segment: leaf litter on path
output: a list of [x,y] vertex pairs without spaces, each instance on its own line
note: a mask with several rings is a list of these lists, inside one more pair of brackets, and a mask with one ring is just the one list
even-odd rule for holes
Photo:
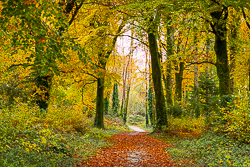
[[164,150],[173,145],[151,138],[150,136],[146,136],[147,132],[138,132],[134,131],[132,132],[123,132],[117,135],[112,136],[111,140],[115,142],[114,147],[110,148],[101,149],[95,156],[89,159],[85,162],[77,165],[80,167],[90,166],[93,167],[149,167],[147,166],[154,167],[179,166],[181,166],[174,162],[169,154]]

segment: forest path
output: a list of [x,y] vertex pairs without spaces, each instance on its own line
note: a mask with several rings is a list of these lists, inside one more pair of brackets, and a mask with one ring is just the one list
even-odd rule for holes
[[134,126],[130,126],[128,127],[134,131],[139,132],[147,132],[145,130],[140,128],[141,127]]
[[116,135],[112,136],[111,140],[115,142],[114,147],[102,149],[93,157],[88,160],[84,164],[78,165],[82,167],[88,166],[95,167],[149,167],[147,166],[154,167],[160,167],[175,166],[179,166],[173,162],[171,156],[164,150],[172,145],[168,144],[156,139],[151,138],[150,136],[146,136],[147,132],[138,132],[138,130],[142,131],[143,130],[137,127],[134,132],[123,132]]

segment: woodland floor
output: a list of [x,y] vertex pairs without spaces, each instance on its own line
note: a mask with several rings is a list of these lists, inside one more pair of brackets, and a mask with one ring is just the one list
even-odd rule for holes
[[147,132],[138,132],[144,130],[136,129],[138,131],[128,132],[123,132],[113,136],[111,140],[115,142],[114,147],[108,148],[103,149],[98,151],[98,153],[93,157],[89,159],[84,163],[77,166],[83,167],[87,166],[98,167],[129,167],[136,166],[144,167],[149,166],[151,167],[180,166],[179,164],[174,162],[169,154],[164,150],[167,148],[172,146],[172,145],[153,138],[147,135],[146,136]]

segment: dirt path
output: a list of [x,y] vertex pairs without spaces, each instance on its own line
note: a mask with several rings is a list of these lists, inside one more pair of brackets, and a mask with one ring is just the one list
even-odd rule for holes
[[116,143],[114,147],[100,150],[95,157],[93,157],[84,164],[79,165],[81,166],[104,167],[143,167],[149,166],[152,167],[161,167],[174,166],[178,166],[171,162],[171,158],[169,154],[164,151],[166,148],[171,146],[171,145],[152,138],[146,135],[147,132],[142,132],[135,131],[131,132],[123,132],[119,134],[112,137],[112,140]]
[[140,128],[140,127],[133,126],[129,126],[129,129],[130,127],[133,131],[140,132],[147,132],[145,130]]

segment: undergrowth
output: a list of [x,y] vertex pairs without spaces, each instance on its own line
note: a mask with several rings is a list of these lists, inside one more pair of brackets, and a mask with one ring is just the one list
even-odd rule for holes
[[191,159],[195,162],[200,165],[207,166],[250,166],[250,145],[248,144],[242,143],[229,138],[224,135],[217,135],[212,132],[210,132],[200,138],[196,139],[194,138],[185,140],[181,139],[175,142],[175,146],[167,149],[167,150],[176,161],[187,159]]
[[250,147],[249,140],[250,142],[249,133],[249,106],[243,103],[242,99],[234,102],[233,106],[228,105],[227,107],[221,108],[219,112],[212,112],[206,119],[202,117],[196,118],[187,117],[177,118],[170,117],[169,122],[169,126],[165,128],[163,133],[157,135],[156,137],[163,140],[174,144],[174,146],[167,149],[167,150],[176,161],[181,161],[190,160],[200,166],[250,166]]
[[72,166],[85,160],[89,157],[94,155],[98,149],[111,146],[112,144],[107,139],[121,131],[125,130],[125,128],[119,120],[115,121],[109,118],[105,118],[105,124],[107,129],[103,130],[92,127],[92,120],[82,113],[77,107],[63,108],[51,107],[46,114],[41,114],[36,107],[31,107],[27,104],[21,104],[21,103],[11,108],[5,108],[0,110],[0,166],[19,166]]

